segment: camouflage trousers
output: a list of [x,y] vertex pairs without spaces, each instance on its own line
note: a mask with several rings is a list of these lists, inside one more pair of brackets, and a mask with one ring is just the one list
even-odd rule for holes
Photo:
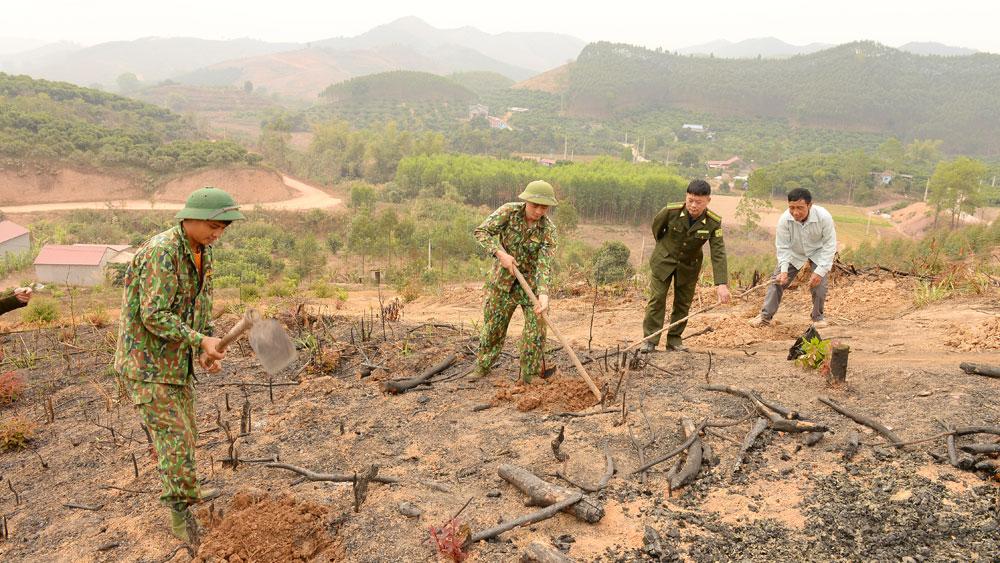
[[176,385],[146,382],[122,378],[125,388],[138,411],[141,419],[150,432],[157,457],[163,492],[160,497],[161,502],[171,508],[181,510],[197,502],[200,496],[200,486],[196,475],[195,452],[197,433],[194,409],[194,390],[192,384]]
[[520,369],[521,376],[524,381],[530,381],[533,377],[541,375],[544,359],[545,326],[534,312],[532,303],[521,287],[516,283],[509,287],[501,286],[492,281],[485,284],[484,322],[480,337],[480,346],[477,361],[478,368],[488,371],[500,355],[510,320],[516,308],[520,305],[525,319],[521,342]]

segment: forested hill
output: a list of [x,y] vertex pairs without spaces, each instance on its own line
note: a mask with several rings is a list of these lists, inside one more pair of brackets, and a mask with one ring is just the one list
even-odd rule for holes
[[682,56],[628,45],[603,42],[588,45],[569,69],[566,91],[571,114],[604,117],[673,106],[705,113],[786,118],[795,124],[885,132],[904,139],[923,138],[944,139],[946,151],[985,155],[1000,155],[1000,55],[981,54],[959,57],[918,56],[872,42],[853,42],[815,53],[780,60],[766,59],[740,60]]
[[448,78],[424,72],[410,71],[391,71],[350,79],[330,86],[319,95],[329,101],[342,102],[358,102],[373,101],[414,102],[424,101],[447,102],[467,102],[475,100],[477,96],[473,91]]
[[0,73],[0,155],[17,158],[56,161],[107,168],[127,167],[160,172],[182,171],[199,167],[248,160],[247,151],[236,143],[203,139],[189,122],[167,109],[93,89],[83,88],[67,83],[33,79],[27,76],[14,76]]

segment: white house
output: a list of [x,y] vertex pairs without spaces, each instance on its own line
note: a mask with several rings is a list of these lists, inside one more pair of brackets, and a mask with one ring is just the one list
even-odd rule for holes
[[34,263],[37,281],[52,284],[62,284],[74,286],[95,286],[100,284],[105,280],[104,268],[110,258],[118,253],[106,245],[46,245],[41,250]]
[[29,251],[31,247],[30,236],[28,229],[7,219],[0,222],[0,258],[10,253],[21,253]]

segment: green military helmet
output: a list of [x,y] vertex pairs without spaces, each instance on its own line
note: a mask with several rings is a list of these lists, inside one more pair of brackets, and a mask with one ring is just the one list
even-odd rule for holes
[[529,183],[524,190],[518,197],[522,200],[540,205],[553,206],[558,205],[553,188],[548,182],[541,180],[536,180]]
[[244,215],[239,210],[239,206],[233,197],[223,190],[213,187],[205,187],[192,192],[187,200],[184,208],[175,215],[175,219],[190,219],[220,221],[231,221],[245,219]]

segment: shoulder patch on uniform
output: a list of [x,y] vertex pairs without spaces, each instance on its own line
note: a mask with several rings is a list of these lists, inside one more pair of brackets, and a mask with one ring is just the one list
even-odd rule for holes
[[712,219],[721,223],[722,219],[721,216],[710,210],[707,210],[707,213],[708,217]]
[[673,210],[680,209],[684,207],[684,203],[682,202],[674,202],[676,203],[671,203],[666,206],[666,209]]

